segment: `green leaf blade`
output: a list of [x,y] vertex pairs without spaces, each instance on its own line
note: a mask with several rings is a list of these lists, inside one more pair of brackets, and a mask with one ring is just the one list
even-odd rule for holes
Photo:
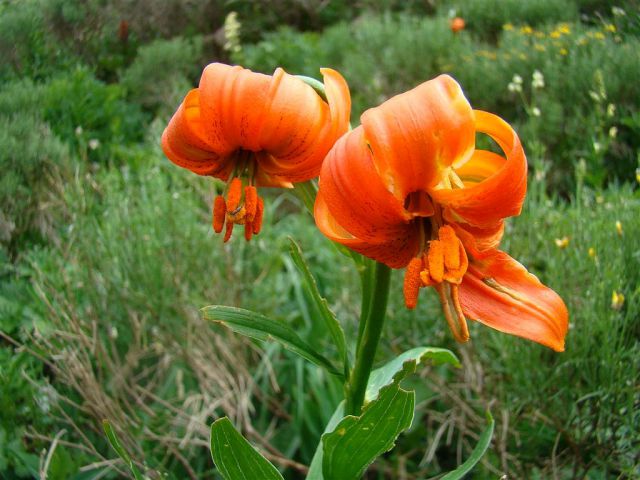
[[414,414],[415,400],[415,392],[402,389],[395,383],[382,389],[377,399],[367,405],[359,417],[347,416],[336,426],[333,432],[323,435],[322,439],[323,449],[323,480],[356,480],[360,478],[368,466],[381,454],[392,449],[399,434],[411,426]]
[[114,430],[109,421],[105,419],[103,422],[103,429],[111,446],[129,468],[136,480],[142,480],[144,478],[134,463],[131,457],[121,444]]
[[237,431],[226,416],[212,423],[210,441],[212,458],[218,470],[225,480],[283,480],[282,476],[274,466],[267,460]]
[[325,357],[317,352],[290,327],[282,322],[276,321],[258,313],[240,308],[216,305],[206,307],[201,310],[205,319],[222,325],[237,333],[259,340],[264,341],[272,339],[281,343],[284,347],[336,375],[342,377],[343,373],[338,369]]
[[409,350],[401,354],[383,366],[373,371],[370,376],[365,395],[365,401],[369,402],[375,399],[382,388],[392,383],[400,381],[410,374],[415,372],[419,364],[423,364],[430,360],[432,365],[446,364],[450,364],[456,367],[460,367],[460,363],[456,356],[449,350],[440,348],[423,346]]
[[487,426],[480,436],[478,443],[467,460],[455,470],[450,472],[443,476],[441,480],[462,480],[466,474],[470,472],[481,459],[490,445],[493,434],[495,422],[490,412],[488,410],[486,413],[488,424]]
[[345,372],[349,370],[347,347],[344,332],[339,322],[334,314],[330,309],[326,300],[320,293],[316,282],[303,256],[299,245],[290,237],[290,253],[294,263],[303,277],[304,284],[314,302],[314,304],[332,338],[342,360]]

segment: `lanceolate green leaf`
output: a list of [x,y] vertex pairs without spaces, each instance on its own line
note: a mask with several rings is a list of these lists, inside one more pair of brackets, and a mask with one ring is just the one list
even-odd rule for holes
[[445,349],[432,347],[417,347],[403,353],[383,366],[371,372],[369,379],[365,396],[365,401],[368,402],[376,398],[380,389],[394,382],[398,382],[410,374],[416,371],[417,365],[428,361],[435,365],[447,363],[460,368],[460,363],[456,356],[450,351]]
[[108,420],[103,420],[103,429],[109,442],[120,458],[126,463],[136,480],[142,480],[144,478],[134,463],[128,452],[124,449],[110,423]]
[[[396,386],[407,376],[414,372],[419,364],[429,361],[434,365],[447,363],[459,368],[460,364],[454,353],[444,349],[429,347],[417,347],[400,355],[385,365],[373,371],[370,376],[366,393],[366,401],[371,402],[377,399],[382,388],[392,385]],[[324,461],[323,441],[318,446],[311,463],[307,480],[328,480],[323,474],[322,470]],[[337,424],[344,420],[344,401],[338,407],[326,427],[323,438],[335,432]],[[359,417],[347,417],[353,419]],[[414,392],[404,392],[412,394]]]
[[211,453],[216,467],[225,480],[283,480],[282,476],[275,467],[256,450],[250,444],[234,427],[228,418],[224,417],[213,423],[211,427]]
[[282,322],[276,321],[252,311],[233,307],[215,305],[206,307],[201,310],[205,319],[221,324],[235,332],[253,338],[264,341],[271,339],[279,342],[286,348],[329,371],[329,372],[342,377],[342,372],[338,369],[326,358],[317,352],[290,327]]
[[[323,460],[323,444],[320,442],[315,452],[307,475],[306,480],[323,480],[322,470]],[[332,432],[336,426],[344,417],[344,401],[342,401],[336,409],[325,428],[324,434]]]
[[325,298],[322,297],[318,289],[317,284],[304,259],[299,245],[291,238],[289,238],[290,244],[290,252],[294,263],[302,275],[304,280],[304,284],[307,290],[314,302],[316,308],[319,313],[337,348],[344,366],[345,372],[349,371],[348,356],[344,332],[340,324],[328,305]]
[[446,474],[441,480],[461,480],[466,474],[470,472],[483,456],[490,445],[493,434],[494,426],[494,420],[490,412],[488,410],[486,414],[488,425],[480,436],[478,443],[471,454],[471,456],[461,465],[457,469]]
[[414,414],[415,392],[402,389],[395,383],[380,390],[378,398],[365,407],[361,416],[347,416],[337,425],[333,432],[323,435],[322,439],[323,447],[323,474],[324,480],[359,480],[366,469],[379,455],[393,448],[396,439],[400,433],[410,427]]

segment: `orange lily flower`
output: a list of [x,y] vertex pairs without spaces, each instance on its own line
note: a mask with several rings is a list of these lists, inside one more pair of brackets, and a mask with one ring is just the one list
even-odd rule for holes
[[[503,233],[505,217],[519,215],[526,191],[527,167],[525,155],[517,135],[507,123],[493,114],[472,109],[456,81],[448,76],[442,75],[365,112],[361,118],[361,125],[339,139],[323,163],[315,209],[316,224],[327,237],[392,268],[405,268],[404,292],[406,307],[416,307],[419,289],[430,285],[437,290],[449,326],[458,342],[469,340],[466,316],[501,331],[530,339],[559,351],[563,350],[568,324],[568,312],[561,298],[511,257],[497,249]],[[505,155],[475,149],[476,132],[485,133],[500,146]]]
[[450,20],[450,28],[453,33],[457,33],[465,28],[466,24],[464,19],[460,17],[456,17]]
[[224,194],[215,198],[213,208],[213,228],[219,234],[226,224],[224,242],[228,241],[235,224],[244,225],[246,240],[261,230],[263,202],[255,187],[291,187],[293,183],[306,181],[318,176],[323,159],[338,138],[349,129],[350,96],[346,80],[337,72],[330,69],[321,69],[324,78],[326,101],[308,84],[278,68],[272,76],[255,73],[242,67],[213,63],[204,68],[198,87],[189,92],[170,121],[162,136],[162,147],[166,155],[172,162],[197,174],[212,176],[228,182]]

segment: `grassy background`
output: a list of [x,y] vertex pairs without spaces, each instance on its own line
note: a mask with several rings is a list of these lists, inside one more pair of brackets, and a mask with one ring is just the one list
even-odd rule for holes
[[[359,284],[349,262],[321,236],[296,198],[288,192],[267,192],[266,229],[248,245],[239,236],[224,247],[208,226],[215,183],[176,168],[163,157],[157,141],[169,117],[208,61],[232,61],[269,73],[279,64],[292,73],[317,76],[320,65],[340,69],[352,88],[355,124],[361,111],[444,71],[459,79],[474,107],[496,112],[518,128],[530,161],[529,193],[523,214],[508,223],[504,248],[563,296],[571,314],[566,353],[557,355],[537,345],[471,325],[472,342],[461,347],[451,340],[432,292],[422,292],[419,309],[411,314],[401,304],[401,272],[395,272],[380,361],[422,343],[452,348],[463,360],[463,370],[427,369],[413,380],[419,403],[417,418],[394,452],[373,465],[369,478],[430,478],[455,466],[470,452],[483,425],[483,411],[489,404],[498,422],[492,448],[472,478],[633,478],[639,476],[640,268],[640,196],[638,192],[640,25],[637,2],[472,0],[444,2],[252,2],[118,1],[4,0],[0,6],[0,88],[0,385],[0,477],[5,478],[117,478],[125,473],[101,434],[100,420],[108,417],[134,456],[145,463],[153,479],[163,472],[170,478],[217,478],[208,451],[208,424],[225,413],[290,478],[302,478],[323,428],[342,395],[340,383],[273,344],[250,343],[200,321],[197,308],[214,303],[240,305],[286,321],[318,348],[331,353],[333,347],[315,323],[297,273],[287,253],[288,235],[298,239],[322,290],[353,339],[359,307]],[[242,24],[236,37],[225,38],[224,19],[233,10]],[[455,36],[447,27],[453,10],[467,20],[467,29]],[[517,73],[523,80],[521,93],[507,88]],[[612,309],[612,292],[625,294],[624,305]],[[544,74],[544,88],[531,85],[535,69]],[[235,38],[235,49],[223,47]]]

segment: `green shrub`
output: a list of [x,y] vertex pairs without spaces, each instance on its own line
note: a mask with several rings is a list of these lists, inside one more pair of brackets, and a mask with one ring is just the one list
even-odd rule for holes
[[169,40],[157,40],[141,47],[138,51],[134,61],[122,74],[121,82],[128,92],[128,96],[131,100],[147,109],[156,110],[160,108],[165,115],[173,112],[188,90],[197,83],[198,74],[202,71],[202,56],[203,50],[202,40],[199,36],[190,39],[176,37]]
[[46,85],[43,103],[43,117],[60,139],[72,146],[81,158],[103,162],[108,161],[114,148],[140,141],[144,135],[145,116],[137,105],[126,102],[124,88],[116,84],[108,85],[98,80],[87,69],[79,68],[68,73],[59,74]]
[[34,79],[39,79],[47,77],[57,70],[65,68],[72,64],[74,60],[73,55],[56,42],[47,29],[45,18],[40,0],[25,0],[17,2],[4,2],[0,4],[0,59],[0,80],[14,79],[22,76]]
[[45,205],[52,200],[51,186],[53,178],[69,166],[68,160],[69,154],[68,149],[50,130],[47,124],[29,113],[0,116],[0,194],[2,207],[0,211],[0,242],[8,246],[12,255],[16,254],[18,250],[31,241],[51,236],[53,228],[50,208]]

